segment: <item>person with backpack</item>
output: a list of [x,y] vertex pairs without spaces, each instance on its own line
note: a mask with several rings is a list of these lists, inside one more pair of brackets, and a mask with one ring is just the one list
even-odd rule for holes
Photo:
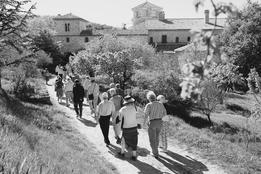
[[115,88],[111,88],[109,91],[110,93],[110,97],[111,95],[110,101],[114,103],[115,109],[115,113],[112,117],[112,118],[113,127],[115,135],[116,143],[119,144],[121,143],[120,135],[121,131],[121,124],[119,115],[119,111],[123,105],[123,98],[121,96],[116,93],[116,89]]
[[82,110],[84,95],[84,89],[79,80],[77,79],[76,78],[75,83],[73,89],[73,96],[74,108],[77,115],[77,117],[83,118],[82,117]]
[[63,93],[63,85],[64,85],[61,77],[59,76],[57,76],[57,78],[55,82],[55,89],[57,98],[59,103],[63,102],[62,101]]

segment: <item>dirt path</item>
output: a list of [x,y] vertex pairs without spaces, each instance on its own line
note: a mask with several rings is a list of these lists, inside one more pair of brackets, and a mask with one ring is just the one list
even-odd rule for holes
[[128,156],[123,159],[118,158],[116,154],[120,150],[120,146],[116,144],[114,137],[114,133],[111,125],[110,128],[110,133],[111,147],[106,147],[104,143],[101,131],[99,125],[96,124],[95,120],[91,117],[89,107],[85,105],[83,110],[83,117],[80,121],[76,117],[72,104],[71,104],[69,108],[64,106],[64,104],[58,104],[55,93],[53,83],[54,85],[54,79],[49,81],[50,86],[47,86],[52,102],[57,109],[63,111],[70,119],[71,124],[86,138],[92,143],[104,158],[113,164],[120,174],[173,174],[171,173],[180,174],[221,174],[225,173],[222,169],[215,165],[210,164],[207,160],[201,159],[194,155],[190,154],[183,148],[179,147],[174,144],[170,142],[169,148],[169,152],[166,153],[160,152],[160,157],[158,160],[150,155],[150,149],[147,131],[139,128],[138,145],[138,161],[132,161]]

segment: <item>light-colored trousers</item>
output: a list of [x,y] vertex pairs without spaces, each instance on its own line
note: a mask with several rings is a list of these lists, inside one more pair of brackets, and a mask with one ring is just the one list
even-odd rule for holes
[[152,153],[156,156],[158,156],[159,152],[158,151],[159,141],[159,137],[162,126],[162,120],[151,120],[149,124],[148,132],[150,144],[152,151]]
[[160,140],[160,147],[161,147],[165,150],[167,150],[168,145],[167,140],[169,125],[169,123],[164,121],[163,120],[162,128],[160,134],[160,138],[159,136]]

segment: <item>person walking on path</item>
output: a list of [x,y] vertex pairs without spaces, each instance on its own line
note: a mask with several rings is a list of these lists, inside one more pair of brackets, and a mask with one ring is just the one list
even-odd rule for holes
[[64,86],[62,78],[59,76],[57,76],[57,78],[55,82],[55,89],[57,98],[59,103],[62,102],[63,92],[63,84]]
[[63,75],[64,73],[63,68],[61,64],[60,64],[56,66],[55,71],[59,77],[60,76],[63,80]]
[[124,97],[124,91],[120,88],[120,84],[118,82],[115,86],[116,92],[117,94],[123,97]]
[[117,145],[118,144],[122,143],[121,142],[120,136],[121,130],[121,124],[119,115],[119,111],[123,105],[123,99],[120,95],[116,94],[116,92],[115,88],[111,88],[109,91],[111,96],[110,101],[114,103],[115,109],[115,113],[112,117],[112,121],[115,135]]
[[103,101],[98,105],[97,110],[97,119],[99,122],[102,133],[104,138],[104,142],[106,143],[106,146],[108,146],[110,145],[110,141],[108,137],[109,133],[109,129],[110,121],[111,116],[114,115],[115,110],[115,106],[114,106],[113,102],[109,101],[108,98],[108,93],[106,92],[105,91],[102,95],[102,97]]
[[163,104],[156,101],[156,96],[153,91],[149,91],[147,95],[147,100],[148,98],[149,102],[145,107],[144,114],[145,112],[144,128],[147,123],[148,127],[148,132],[150,144],[154,158],[158,158],[159,154],[158,150],[159,142],[159,136],[162,126],[162,117],[166,115],[166,110]]
[[167,114],[167,115],[165,115],[162,119],[163,122],[162,127],[160,134],[159,141],[160,139],[159,145],[163,150],[163,152],[167,152],[168,143],[167,142],[167,138],[169,131],[169,127],[170,115],[168,115],[168,111],[167,110],[166,103],[167,105],[168,100],[166,100],[165,96],[161,95],[160,94],[157,98],[158,101],[163,104],[166,110]]
[[123,131],[122,135],[121,150],[118,154],[122,157],[124,157],[125,149],[126,149],[130,148],[132,151],[132,160],[136,160],[137,159],[137,155],[136,150],[137,152],[138,136],[137,126],[136,113],[136,109],[134,105],[135,100],[130,96],[126,96],[124,99],[124,107],[120,109],[120,111],[119,112],[122,123],[122,131]]
[[[87,93],[89,93],[87,91],[90,84],[90,80],[88,76],[84,76],[82,82],[83,88],[84,86],[85,94],[86,99],[87,97]],[[88,103],[88,99],[87,98],[87,103]]]
[[67,76],[66,81],[64,87],[65,94],[66,100],[66,106],[68,107],[70,106],[69,102],[72,100],[73,96],[73,88],[74,84],[71,78]]
[[115,89],[115,83],[110,83],[109,87],[110,87],[107,92],[110,100],[111,96],[112,97],[110,93],[110,89],[114,89],[113,88]]
[[82,110],[84,95],[84,89],[79,80],[77,79],[76,78],[75,83],[73,87],[73,96],[74,108],[77,115],[77,117],[83,118],[82,117]]
[[94,78],[92,76],[91,81],[91,82],[87,90],[87,97],[91,111],[91,114],[95,113],[94,114],[96,115],[97,106],[99,94],[99,85],[96,83]]

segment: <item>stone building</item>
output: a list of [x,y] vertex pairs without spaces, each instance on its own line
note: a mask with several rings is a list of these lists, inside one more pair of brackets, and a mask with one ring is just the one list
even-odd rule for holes
[[[214,19],[209,17],[209,11],[206,9],[204,18],[166,18],[163,8],[146,1],[146,2],[137,6],[132,8],[133,14],[133,26],[128,29],[119,29],[102,25],[98,25],[98,27],[86,20],[72,14],[59,15],[54,18],[57,33],[55,39],[62,42],[64,52],[72,52],[84,48],[86,43],[96,37],[100,37],[105,34],[112,34],[130,39],[137,39],[142,42],[151,44],[159,51],[172,51],[175,49],[186,45],[193,40],[193,36],[190,30],[201,30],[208,31],[214,29]],[[225,19],[219,19],[217,21],[217,25],[214,32],[218,33],[222,32],[225,24]]]

